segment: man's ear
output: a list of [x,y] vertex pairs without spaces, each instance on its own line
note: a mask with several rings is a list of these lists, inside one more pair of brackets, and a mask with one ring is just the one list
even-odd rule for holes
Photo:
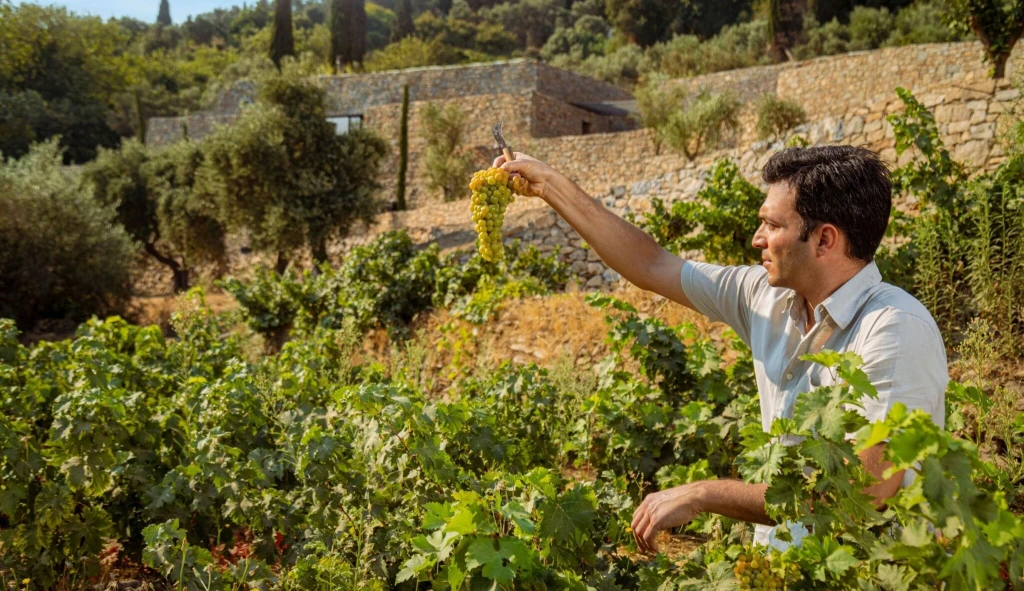
[[816,254],[819,256],[824,256],[839,247],[842,241],[841,237],[841,233],[837,227],[832,224],[826,223],[819,226],[815,231],[817,235],[817,241]]

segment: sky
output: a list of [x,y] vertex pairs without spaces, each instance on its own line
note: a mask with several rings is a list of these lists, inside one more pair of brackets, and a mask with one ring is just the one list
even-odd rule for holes
[[[80,14],[87,14],[101,17],[105,20],[112,17],[130,17],[147,22],[155,22],[161,0],[34,0],[39,4],[55,4],[67,7],[71,11]],[[234,5],[241,5],[244,0],[170,0],[170,9],[173,22],[177,24],[185,21],[187,17],[211,11],[216,8],[228,8]]]

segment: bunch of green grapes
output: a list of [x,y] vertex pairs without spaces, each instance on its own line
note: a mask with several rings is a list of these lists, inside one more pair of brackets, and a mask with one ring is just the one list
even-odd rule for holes
[[[786,586],[786,579],[793,580],[799,580],[799,567],[792,563],[786,565],[784,571],[780,565],[773,573],[772,564],[772,557],[767,554],[761,553],[756,549],[748,549],[737,558],[734,572],[739,583],[739,587],[742,591],[753,590],[783,590]],[[777,573],[784,573],[785,579],[781,576]]]
[[528,189],[528,181],[517,175],[511,175],[501,168],[490,168],[475,173],[469,185],[472,192],[471,208],[473,221],[478,235],[477,246],[482,258],[494,263],[504,259],[504,250],[501,230],[506,207],[516,199],[512,193],[525,194]]

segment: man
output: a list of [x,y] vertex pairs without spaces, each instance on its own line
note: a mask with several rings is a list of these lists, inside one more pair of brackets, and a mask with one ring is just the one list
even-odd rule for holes
[[[857,352],[880,397],[865,401],[863,413],[870,421],[882,420],[895,402],[926,411],[939,426],[944,426],[944,395],[948,378],[945,351],[940,332],[925,306],[904,291],[883,282],[872,258],[884,235],[891,211],[890,174],[874,152],[846,145],[787,149],[770,158],[761,175],[770,188],[758,214],[761,224],[753,238],[753,246],[762,251],[762,265],[729,267],[682,260],[659,246],[650,236],[603,208],[567,178],[545,164],[520,153],[512,163],[499,156],[494,165],[525,176],[534,195],[546,201],[568,222],[608,265],[632,283],[729,325],[751,347],[765,432],[777,417],[791,417],[797,394],[834,381],[830,370],[799,359],[801,355],[827,349]],[[774,538],[772,522],[765,512],[765,485],[732,480],[697,482],[649,494],[635,512],[632,527],[638,546],[645,551],[657,551],[655,538],[658,531],[687,524],[703,511],[755,523],[755,543],[784,546]],[[860,453],[863,464],[878,481],[866,490],[881,505],[914,476],[901,471],[884,480],[884,442]]]

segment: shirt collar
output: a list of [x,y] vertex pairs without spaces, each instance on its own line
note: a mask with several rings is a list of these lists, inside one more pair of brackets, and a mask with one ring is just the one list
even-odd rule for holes
[[881,282],[882,278],[876,264],[872,261],[846,282],[829,297],[822,302],[822,306],[826,309],[829,315],[841,329],[846,329],[865,300],[870,289]]
[[[840,329],[845,330],[850,323],[868,295],[868,290],[881,282],[882,277],[876,263],[872,261],[846,282],[820,305],[836,323]],[[787,297],[786,309],[796,322],[799,315],[803,313],[802,309],[804,300],[792,289]],[[800,308],[794,308],[794,303],[800,303]],[[818,317],[818,309],[814,314]],[[821,317],[815,320],[820,321]]]

